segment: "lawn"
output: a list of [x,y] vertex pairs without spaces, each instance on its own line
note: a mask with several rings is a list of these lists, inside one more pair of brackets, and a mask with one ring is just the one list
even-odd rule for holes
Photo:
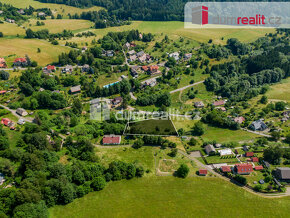
[[172,135],[176,136],[178,134],[177,133],[171,120],[164,120],[150,119],[152,120],[147,120],[135,122],[128,123],[125,133],[126,134],[136,134],[157,135]]
[[[34,39],[21,39],[17,38],[13,39],[7,39],[3,38],[1,39],[0,40],[0,57],[6,57],[10,55],[15,55],[15,59],[17,57],[23,57],[27,54],[32,60],[37,61],[40,66],[43,66],[58,60],[58,55],[59,55],[63,52],[69,52],[70,48],[61,46],[57,46],[53,45],[47,41]],[[37,53],[37,48],[41,48],[41,53]],[[10,61],[13,61],[14,57],[13,59]]]
[[200,137],[202,137],[204,141],[211,141],[215,140],[219,143],[234,142],[244,142],[253,140],[258,137],[260,137],[258,135],[241,130],[232,130],[220,128],[204,125],[206,130],[205,129],[205,134]]
[[50,209],[50,217],[132,217],[228,217],[289,217],[290,205],[290,198],[272,199],[267,199],[254,195],[231,183],[215,178],[194,178],[180,179],[172,177],[148,177],[146,178],[120,181],[109,183],[103,191],[91,193],[80,199],[75,200],[74,202],[65,206],[56,206]]
[[0,30],[4,35],[4,37],[12,36],[16,36],[17,34],[21,35],[25,35],[25,30],[23,28],[19,27],[15,24],[5,23],[1,24],[0,25]]
[[30,20],[30,22],[27,22],[23,25],[27,28],[31,28],[33,31],[37,31],[43,29],[47,29],[51,32],[49,33],[57,33],[61,32],[65,29],[67,30],[71,30],[75,32],[77,32],[88,29],[93,26],[93,23],[90,21],[86,20],[66,19],[56,20],[58,19],[48,19],[40,22],[44,22],[46,24],[43,26],[36,26],[36,24],[37,20]]
[[12,5],[18,8],[27,8],[29,5],[37,9],[38,8],[49,8],[54,12],[58,14],[64,15],[66,18],[68,13],[73,14],[78,13],[76,14],[81,14],[82,12],[89,11],[93,11],[97,10],[97,11],[101,9],[101,7],[97,7],[87,8],[83,9],[65,5],[61,4],[42,3],[37,1],[31,0],[1,0],[2,3],[4,3]]

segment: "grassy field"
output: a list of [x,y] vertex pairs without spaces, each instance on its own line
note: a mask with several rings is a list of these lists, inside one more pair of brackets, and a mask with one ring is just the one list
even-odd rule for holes
[[[160,39],[164,37],[167,34],[171,39],[176,40],[182,37],[200,42],[208,42],[209,39],[213,39],[213,42],[216,43],[225,44],[228,38],[237,38],[244,42],[250,42],[256,40],[256,39],[265,35],[265,33],[274,32],[274,29],[184,29],[184,25],[183,22],[175,21],[170,22],[144,21],[133,21],[131,25],[122,26],[118,27],[112,27],[104,29],[98,29],[93,31],[97,35],[96,37],[80,38],[82,39],[74,38],[68,41],[72,42],[76,42],[80,44],[89,43],[95,38],[98,39],[105,35],[109,32],[116,32],[125,31],[133,29],[137,29],[145,33],[151,33],[156,34],[156,37]],[[220,39],[224,36],[224,40]]]
[[219,128],[205,125],[206,131],[205,129],[205,134],[200,137],[202,137],[204,141],[210,141],[215,140],[219,143],[232,142],[241,142],[254,140],[255,138],[260,137],[257,135],[246,131],[240,130],[235,130],[237,131],[232,130]]
[[4,37],[12,36],[16,36],[17,34],[21,35],[25,35],[25,30],[23,28],[19,27],[15,24],[5,23],[1,24],[0,25],[0,29],[2,33],[3,31]]
[[50,209],[50,217],[193,217],[284,217],[289,217],[290,203],[290,198],[272,199],[265,199],[247,192],[241,188],[222,180],[215,178],[194,178],[180,179],[172,177],[150,177],[146,178],[115,182],[109,184],[103,191],[91,193],[80,199],[75,200],[73,203],[65,206],[57,206]]
[[80,31],[85,30],[93,26],[93,24],[91,21],[85,20],[65,19],[58,20],[54,19],[47,19],[49,20],[40,21],[45,23],[45,25],[43,26],[36,26],[36,24],[37,20],[30,20],[29,24],[27,21],[24,25],[25,27],[30,28],[34,31],[37,31],[43,29],[47,29],[51,32],[49,33],[58,33],[63,31],[64,29],[69,30],[76,32]]
[[101,9],[101,7],[95,7],[83,9],[60,4],[42,3],[37,1],[31,0],[0,0],[0,2],[12,5],[18,8],[27,8],[29,5],[35,8],[50,8],[53,12],[67,16],[68,13],[73,14],[77,13],[78,14],[79,14],[86,11],[92,11],[97,10],[97,11]]
[[173,125],[171,121],[169,120],[160,120],[150,119],[152,120],[147,120],[136,122],[129,123],[126,130],[126,134],[140,134],[159,135],[177,135],[177,134]]
[[284,80],[280,83],[278,84],[276,84],[270,87],[270,89],[266,94],[266,96],[269,98],[267,99],[282,100],[289,102],[290,102],[289,88],[290,84],[290,78],[288,78]]
[[[10,39],[3,38],[1,39],[0,40],[0,57],[6,57],[10,55],[15,55],[15,57],[11,58],[11,62],[16,57],[24,57],[27,53],[32,60],[37,61],[40,66],[43,66],[58,60],[58,55],[62,53],[63,52],[68,52],[70,49],[67,47],[59,46],[55,46],[48,42],[43,40],[31,39],[18,39],[20,38]],[[41,48],[41,53],[37,53],[37,48]],[[9,63],[9,57],[8,59],[8,65]]]

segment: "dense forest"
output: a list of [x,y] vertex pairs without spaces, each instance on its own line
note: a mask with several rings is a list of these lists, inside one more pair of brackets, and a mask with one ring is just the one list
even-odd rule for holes
[[133,0],[135,1],[129,0],[37,0],[45,3],[51,3],[64,4],[76,7],[82,7],[101,6],[107,9],[111,16],[115,16],[119,19],[128,19],[130,18],[134,20],[169,21],[177,20],[182,21],[184,17],[184,7],[187,2],[193,2],[189,0]]

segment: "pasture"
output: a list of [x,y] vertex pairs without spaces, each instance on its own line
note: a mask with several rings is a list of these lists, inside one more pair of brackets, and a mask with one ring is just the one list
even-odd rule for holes
[[282,82],[271,86],[269,91],[266,94],[269,100],[280,100],[290,102],[289,88],[290,84],[290,78],[286,78],[288,79],[282,80]]
[[[69,52],[70,48],[61,46],[57,46],[53,45],[47,41],[43,40],[33,39],[24,39],[16,38],[12,39],[2,38],[0,40],[0,57],[14,56],[15,57],[23,57],[27,54],[32,60],[37,61],[40,66],[43,66],[58,60],[58,55],[59,55],[63,52]],[[41,48],[41,53],[37,53],[37,48]],[[13,62],[13,58],[8,58],[8,64],[12,65],[9,63],[9,59]]]
[[186,179],[180,179],[173,177],[156,177],[152,177],[114,182],[109,183],[105,189],[99,192],[93,192],[80,199],[77,199],[72,203],[65,206],[56,206],[50,209],[50,217],[76,217],[80,218],[85,217],[194,217],[266,217],[289,217],[290,203],[290,198],[272,199],[262,198],[252,194],[235,185],[223,180],[216,178],[206,178],[190,177]]

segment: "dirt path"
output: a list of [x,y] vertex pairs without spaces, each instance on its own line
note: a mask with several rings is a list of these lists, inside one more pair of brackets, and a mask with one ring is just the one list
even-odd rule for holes
[[182,91],[193,86],[200,84],[204,82],[204,81],[205,80],[201,81],[188,85],[178,89],[171,91],[170,90],[170,94],[172,94],[176,92]]

